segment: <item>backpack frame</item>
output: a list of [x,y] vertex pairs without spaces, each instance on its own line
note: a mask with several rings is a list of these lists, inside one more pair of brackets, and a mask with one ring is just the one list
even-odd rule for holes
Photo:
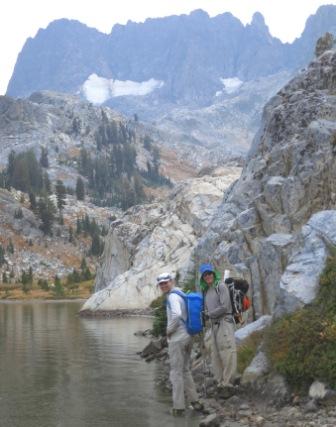
[[247,311],[250,308],[251,304],[249,297],[246,295],[249,289],[249,285],[247,281],[243,279],[226,278],[225,283],[228,287],[230,295],[231,302],[232,308],[232,313],[234,320],[236,324],[240,324],[244,323],[243,317],[243,313]]

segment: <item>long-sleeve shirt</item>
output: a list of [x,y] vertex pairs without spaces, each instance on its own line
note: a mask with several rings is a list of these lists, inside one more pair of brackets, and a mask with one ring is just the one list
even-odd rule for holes
[[220,283],[217,287],[213,286],[209,287],[205,295],[205,306],[207,313],[212,320],[218,320],[224,318],[229,321],[232,321],[232,308],[229,290],[225,283]]
[[184,322],[187,318],[187,315],[185,303],[183,299],[180,295],[170,292],[167,296],[167,306],[166,304],[167,311],[167,334],[171,336],[167,339],[171,342],[179,341],[186,339],[190,337],[186,329]]

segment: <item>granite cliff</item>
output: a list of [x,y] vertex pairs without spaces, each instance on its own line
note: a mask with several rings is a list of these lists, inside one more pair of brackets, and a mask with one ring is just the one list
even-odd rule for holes
[[[262,125],[256,135],[240,178],[224,192],[216,190],[217,197],[206,219],[194,213],[205,211],[192,208],[185,191],[179,190],[169,205],[145,207],[136,210],[136,219],[131,211],[121,223],[112,224],[108,245],[102,270],[98,275],[97,288],[109,289],[111,295],[105,308],[127,308],[131,304],[143,307],[157,294],[151,285],[158,271],[169,269],[178,273],[182,281],[197,274],[197,266],[200,262],[213,261],[220,270],[229,269],[233,274],[244,276],[252,285],[253,312],[251,317],[255,319],[267,314],[278,314],[295,309],[311,301],[314,297],[318,284],[318,280],[328,254],[328,245],[336,245],[336,171],[335,167],[336,139],[336,49],[330,49],[330,43],[324,52],[277,93],[265,106]],[[142,288],[147,287],[146,299],[141,296]],[[200,189],[200,198],[204,198],[208,192]],[[93,308],[91,300],[86,307]],[[128,299],[129,288],[133,292]],[[162,225],[157,226],[158,217]]]
[[257,318],[264,314],[278,314],[296,309],[314,298],[318,284],[318,280],[326,259],[329,245],[335,245],[336,195],[335,143],[336,139],[336,49],[329,49],[302,71],[272,98],[264,108],[262,125],[254,140],[240,179],[226,193],[223,202],[214,216],[207,230],[198,243],[195,258],[196,263],[211,259],[221,269],[228,268],[234,273],[246,277],[252,284],[254,315]]
[[207,176],[187,180],[176,185],[165,201],[148,205],[136,206],[130,209],[119,219],[111,224],[109,234],[106,239],[106,243],[101,267],[97,273],[95,285],[96,293],[84,304],[83,311],[99,312],[120,309],[146,308],[160,293],[156,286],[156,277],[161,273],[168,270],[175,274],[180,284],[193,280],[189,265],[191,255],[199,237],[206,229],[213,213],[220,203],[224,190],[240,175],[240,168],[224,168],[224,174],[217,176]]

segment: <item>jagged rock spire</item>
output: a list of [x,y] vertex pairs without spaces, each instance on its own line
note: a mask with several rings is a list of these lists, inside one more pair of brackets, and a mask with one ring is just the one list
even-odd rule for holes
[[326,51],[332,49],[335,43],[335,41],[334,37],[330,32],[326,32],[325,34],[318,39],[316,45],[315,49],[315,53],[316,57],[318,57],[324,53]]

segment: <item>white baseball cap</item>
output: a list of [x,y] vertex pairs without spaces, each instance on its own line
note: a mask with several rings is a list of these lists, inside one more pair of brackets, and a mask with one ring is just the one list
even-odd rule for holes
[[173,279],[172,275],[169,273],[166,272],[161,274],[157,277],[156,281],[157,279],[157,284],[159,285],[160,283],[167,282]]

